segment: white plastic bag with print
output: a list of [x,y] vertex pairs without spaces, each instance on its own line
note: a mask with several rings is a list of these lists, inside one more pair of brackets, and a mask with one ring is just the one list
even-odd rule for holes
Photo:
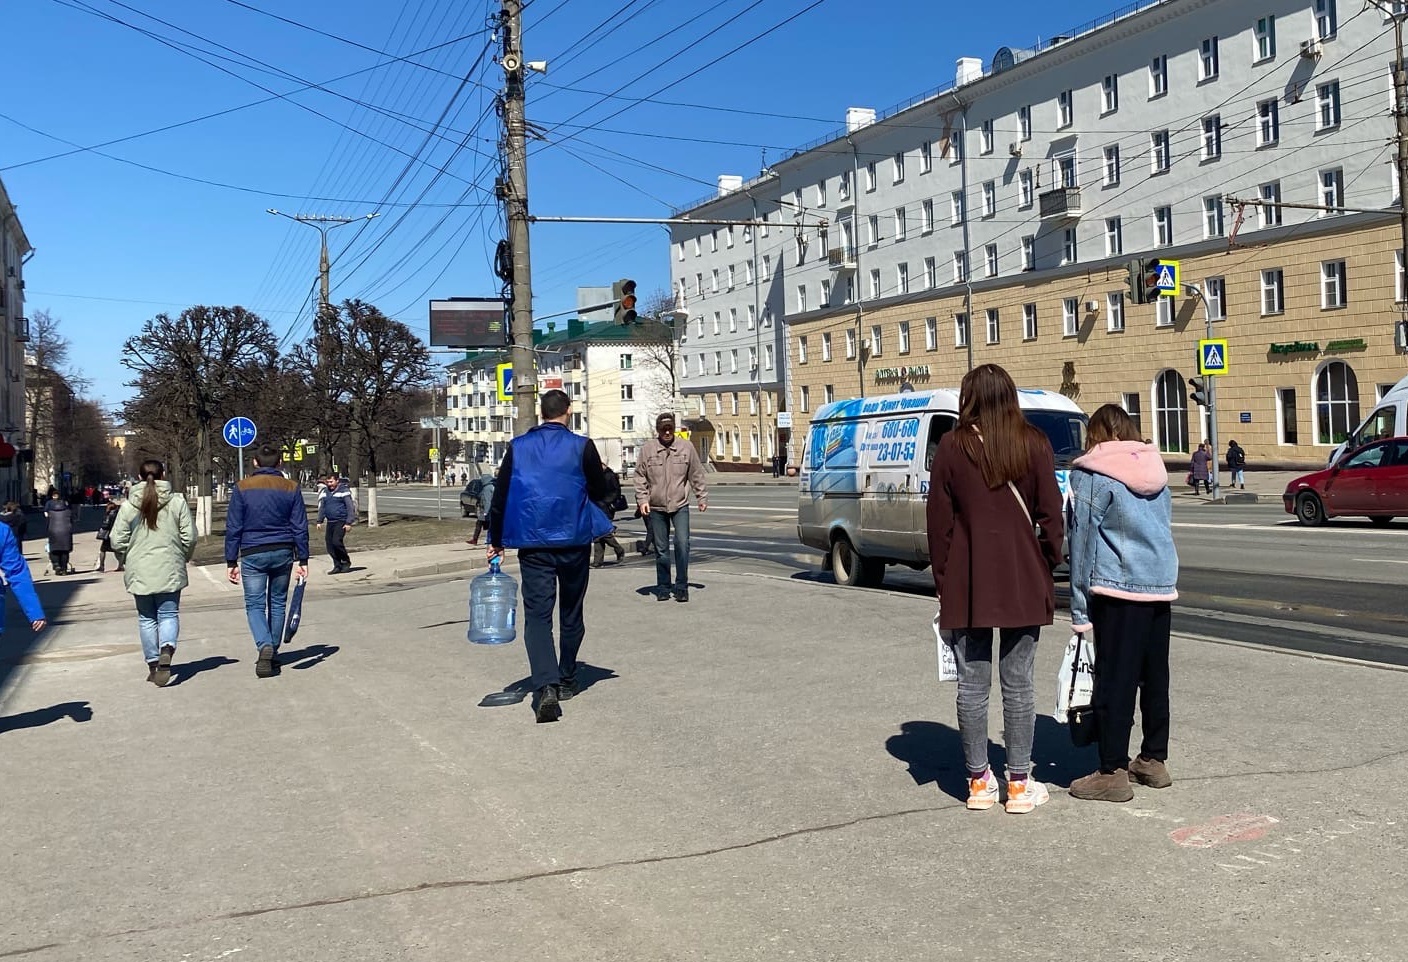
[[956,682],[958,678],[958,671],[955,653],[953,647],[953,633],[949,630],[940,628],[940,611],[936,610],[932,623],[936,641],[936,648],[938,668],[938,679],[940,683]]
[[1058,673],[1056,706],[1053,716],[1058,723],[1067,724],[1069,710],[1090,706],[1093,698],[1093,677],[1094,647],[1091,631],[1079,633],[1073,632],[1068,642]]

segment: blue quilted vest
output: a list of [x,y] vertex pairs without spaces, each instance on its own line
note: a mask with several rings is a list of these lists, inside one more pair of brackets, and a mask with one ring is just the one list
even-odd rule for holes
[[609,519],[588,497],[581,461],[588,441],[555,421],[536,426],[512,442],[512,471],[503,521],[502,542],[504,547],[533,548],[584,546],[609,533],[613,526]]

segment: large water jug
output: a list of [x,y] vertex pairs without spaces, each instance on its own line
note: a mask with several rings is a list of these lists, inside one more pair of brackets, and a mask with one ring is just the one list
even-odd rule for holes
[[468,641],[476,644],[497,645],[510,643],[516,638],[517,583],[511,576],[501,571],[499,557],[490,562],[489,570],[473,579],[470,592]]

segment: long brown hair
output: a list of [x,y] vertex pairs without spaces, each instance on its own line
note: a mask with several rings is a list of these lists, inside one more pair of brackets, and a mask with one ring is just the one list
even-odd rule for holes
[[152,531],[156,529],[160,506],[159,495],[156,482],[164,478],[164,465],[158,460],[152,459],[143,462],[140,468],[140,475],[147,483],[139,507],[139,511],[148,528]]
[[1118,405],[1110,403],[1101,406],[1090,418],[1087,429],[1087,451],[1101,443],[1118,440],[1127,441],[1142,441],[1139,430],[1128,413]]
[[957,444],[980,469],[986,484],[993,489],[1025,477],[1031,463],[1031,444],[1045,438],[1038,429],[1029,424],[1021,413],[1014,381],[1002,367],[986,363],[973,369],[964,377],[960,389]]

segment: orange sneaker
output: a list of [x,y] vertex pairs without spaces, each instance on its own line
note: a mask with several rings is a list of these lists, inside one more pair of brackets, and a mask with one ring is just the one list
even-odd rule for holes
[[1030,813],[1034,808],[1049,801],[1049,792],[1045,785],[1034,779],[1029,778],[1023,780],[1009,781],[1005,811],[1012,814]]
[[969,778],[969,794],[966,805],[969,810],[986,810],[992,808],[997,802],[999,798],[999,785],[990,767],[981,778]]

